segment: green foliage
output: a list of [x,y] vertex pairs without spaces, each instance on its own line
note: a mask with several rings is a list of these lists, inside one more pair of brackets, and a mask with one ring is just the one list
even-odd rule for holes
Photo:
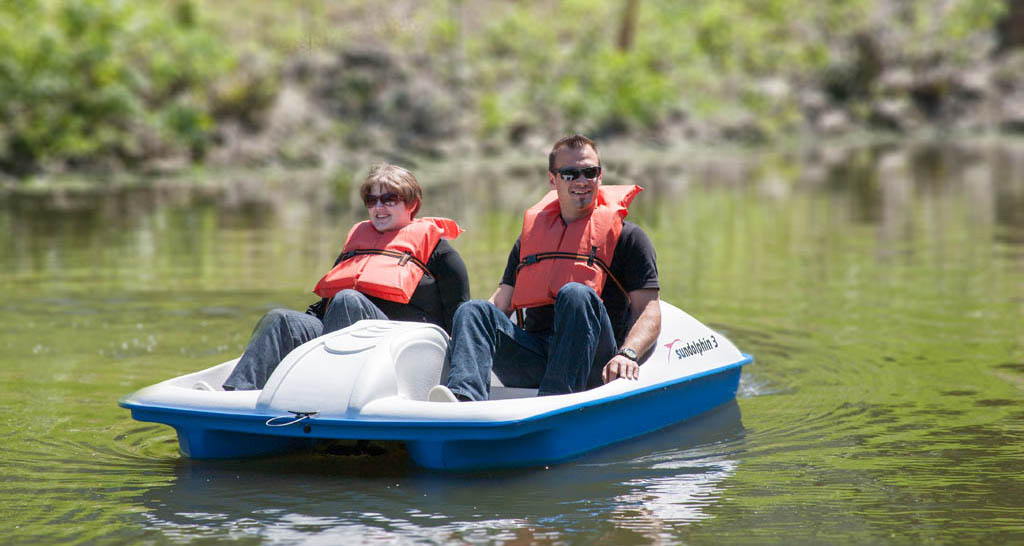
[[660,69],[660,60],[647,49],[617,50],[611,38],[616,32],[616,19],[610,3],[568,2],[558,10],[527,4],[514,6],[506,13],[487,22],[482,31],[472,36],[470,44],[470,64],[475,83],[482,85],[481,128],[485,134],[497,131],[504,120],[535,125],[557,125],[549,128],[558,131],[565,128],[600,133],[651,127],[664,116],[679,97],[673,83]]
[[[510,114],[506,109],[529,111],[528,122],[546,132],[644,130],[655,128],[679,111],[701,116],[744,108],[768,133],[778,133],[801,122],[796,96],[766,97],[759,82],[765,78],[781,78],[787,81],[817,81],[826,72],[858,61],[850,55],[864,35],[891,48],[883,61],[913,62],[914,58],[942,58],[965,63],[979,54],[969,40],[991,29],[1004,4],[993,0],[957,0],[940,4],[924,0],[849,0],[810,3],[797,0],[716,0],[700,3],[642,0],[634,45],[627,51],[617,50],[615,42],[625,0],[587,2],[565,1],[553,5],[536,1],[489,4],[484,28],[473,35],[470,61],[476,82],[482,86],[480,131],[487,135],[501,130],[502,119],[522,123],[524,116]],[[843,69],[860,78],[874,76],[855,67]],[[866,88],[870,81],[855,84]]]
[[[431,140],[448,137],[446,118],[458,111],[460,125],[491,144],[533,133],[550,136],[577,130],[595,135],[656,132],[678,119],[753,120],[755,131],[769,136],[786,132],[802,122],[797,93],[772,81],[824,86],[830,98],[854,114],[871,95],[873,81],[884,66],[933,66],[936,61],[968,65],[984,54],[976,37],[990,31],[1006,5],[1000,0],[837,0],[826,2],[791,0],[710,0],[703,2],[640,0],[631,46],[618,45],[628,0],[517,0],[448,0],[332,3],[325,0],[259,0],[244,7],[226,0],[172,0],[166,3],[121,2],[113,0],[6,0],[0,4],[0,161],[0,170],[18,175],[70,167],[134,165],[161,156],[203,158],[222,122],[230,120],[257,132],[280,87],[288,61],[304,57],[341,60],[331,74],[295,75],[300,85],[321,85],[311,91],[355,143],[367,123],[403,136],[420,131]],[[352,52],[371,55],[393,69],[368,73],[345,63]],[[865,59],[865,43],[875,45],[881,59]],[[448,108],[433,98],[454,96]],[[395,113],[416,110],[417,119]]]
[[206,90],[216,76],[230,70],[234,59],[210,30],[201,26],[195,5],[185,0],[164,4],[155,4],[90,0],[23,0],[0,4],[0,50],[5,51],[0,70],[0,121],[0,168],[17,173],[29,173],[41,167],[84,166],[110,161],[129,165],[145,157],[185,151],[199,156],[208,145],[212,123]]

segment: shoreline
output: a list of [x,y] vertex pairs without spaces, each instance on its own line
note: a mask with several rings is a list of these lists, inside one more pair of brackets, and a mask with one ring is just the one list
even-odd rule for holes
[[[386,160],[406,166],[417,173],[425,187],[464,177],[483,170],[515,171],[534,170],[543,173],[547,150],[538,148],[532,151],[519,147],[511,147],[502,153],[491,154],[477,153],[466,157],[409,155],[400,159],[379,157],[369,152],[362,152],[333,165],[289,165],[273,162],[261,165],[231,164],[225,165],[195,164],[179,169],[159,172],[136,170],[109,172],[80,171],[37,175],[19,179],[8,177],[0,178],[0,197],[20,197],[43,196],[55,194],[86,195],[112,194],[137,189],[171,189],[218,192],[230,187],[249,184],[272,190],[295,184],[329,186],[337,190],[346,190],[358,181],[372,163]],[[930,127],[908,134],[873,131],[862,131],[816,140],[810,135],[766,143],[748,144],[731,141],[712,143],[685,141],[661,142],[639,137],[615,137],[598,142],[603,161],[612,164],[641,159],[652,167],[692,166],[702,163],[754,164],[770,157],[789,157],[801,164],[812,158],[841,151],[890,146],[924,146],[950,144],[968,146],[1004,143],[1024,145],[1024,136],[1014,133],[949,132],[939,127]]]

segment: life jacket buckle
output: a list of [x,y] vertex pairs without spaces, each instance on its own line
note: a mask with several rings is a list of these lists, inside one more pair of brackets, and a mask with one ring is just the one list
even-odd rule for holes
[[597,248],[596,246],[592,246],[591,251],[588,258],[587,263],[588,266],[593,266],[596,258]]
[[403,252],[403,253],[398,263],[399,266],[404,266],[409,261],[412,256],[413,255],[409,252]]

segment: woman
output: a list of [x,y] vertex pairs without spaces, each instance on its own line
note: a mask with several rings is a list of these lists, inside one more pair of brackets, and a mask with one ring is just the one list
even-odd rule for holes
[[344,248],[333,269],[320,280],[314,291],[323,298],[304,313],[286,309],[275,309],[264,315],[257,325],[243,355],[223,385],[224,390],[261,390],[278,364],[292,349],[323,334],[344,328],[362,319],[385,319],[434,323],[450,332],[455,309],[469,298],[468,276],[464,262],[447,240],[456,238],[462,231],[454,221],[442,218],[414,219],[421,205],[422,190],[412,172],[394,165],[384,164],[374,167],[361,185],[360,195],[368,210],[369,220],[358,223],[350,230]]

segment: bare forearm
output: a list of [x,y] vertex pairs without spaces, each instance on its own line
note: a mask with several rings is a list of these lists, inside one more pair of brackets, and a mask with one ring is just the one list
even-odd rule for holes
[[634,322],[622,344],[622,348],[631,348],[641,356],[651,349],[660,333],[661,321],[660,305],[658,299],[647,302],[643,310]]
[[[644,290],[630,293],[631,299],[631,312],[635,318],[621,348],[628,348],[634,350],[637,355],[643,355],[651,349],[660,332],[661,319],[660,304],[658,300],[658,292],[654,290]],[[606,383],[620,377],[632,380],[639,379],[639,363],[621,354],[615,354],[604,367],[602,371],[602,378]]]
[[488,301],[500,309],[503,313],[507,314],[511,312],[511,300],[513,289],[512,285],[500,284],[496,290],[491,296]]

